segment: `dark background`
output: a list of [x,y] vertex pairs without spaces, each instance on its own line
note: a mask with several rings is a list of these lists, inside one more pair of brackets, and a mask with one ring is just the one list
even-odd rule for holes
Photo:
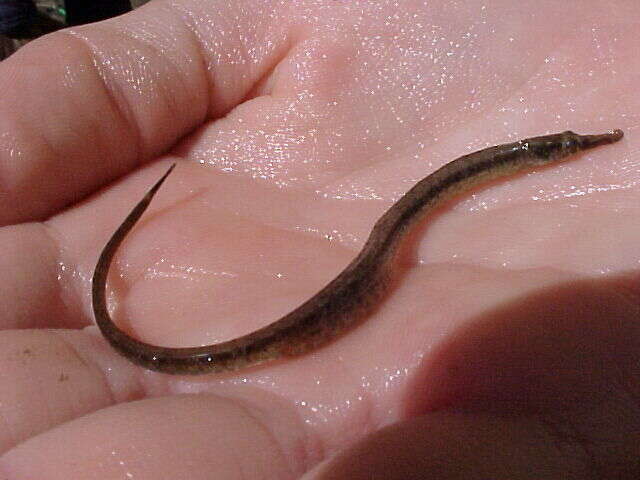
[[0,0],[0,60],[2,60],[30,41],[41,36],[67,26],[72,26],[95,22],[123,14],[146,3],[151,0]]

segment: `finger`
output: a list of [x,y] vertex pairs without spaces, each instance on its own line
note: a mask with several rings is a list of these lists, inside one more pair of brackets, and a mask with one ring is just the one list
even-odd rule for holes
[[30,478],[64,479],[77,478],[134,478],[138,479],[179,478],[195,480],[217,478],[298,478],[305,468],[308,460],[304,435],[295,415],[283,413],[283,409],[274,400],[258,394],[252,403],[207,394],[164,397],[122,404],[79,419],[31,439],[0,457],[0,476],[6,480]]
[[0,243],[3,252],[0,256],[0,270],[3,274],[3,278],[0,282],[0,298],[9,299],[0,310],[0,330],[16,328],[80,326],[72,320],[74,317],[69,310],[69,304],[64,302],[57,279],[60,274],[60,266],[57,262],[58,252],[47,233],[47,228],[37,223],[30,223],[11,227],[0,228]]
[[[60,334],[52,330],[7,330],[0,333],[0,417],[2,421],[0,432],[0,453],[35,435],[62,423],[110,405],[114,400],[135,397],[135,386],[124,380],[118,393],[111,389],[105,378],[100,359],[107,356],[104,345],[79,331]],[[125,377],[117,376],[121,381]]]
[[[0,64],[0,89],[8,93],[0,104],[0,184],[0,225],[42,218],[79,199],[142,162],[164,151],[205,119],[221,115],[245,97],[254,84],[272,67],[285,43],[276,33],[268,17],[253,17],[251,22],[234,22],[234,28],[224,29],[225,18],[234,18],[243,7],[241,3],[216,9],[212,17],[210,2],[176,3],[154,2],[147,7],[103,23],[58,32],[35,42]],[[242,45],[248,37],[253,44],[271,43],[273,48],[247,51]]]
[[[251,463],[258,472],[273,473],[267,478],[297,477],[318,459],[318,448],[292,405],[275,396],[244,384],[238,387],[219,385],[216,389],[229,399],[210,396],[163,398],[159,402],[127,404],[122,408],[103,409],[115,403],[130,401],[145,395],[145,388],[153,389],[155,395],[173,393],[158,381],[135,374],[125,359],[112,357],[109,347],[96,338],[77,331],[20,330],[0,332],[0,415],[3,427],[0,431],[0,478],[23,478],[27,471],[41,471],[37,478],[90,478],[98,465],[108,462],[107,470],[121,467],[120,463],[110,464],[114,450],[123,452],[122,461],[132,462],[136,478],[164,478],[162,471],[176,469],[184,473],[170,478],[211,478],[212,472],[225,472],[220,478],[233,478],[233,472],[244,471]],[[145,464],[135,464],[143,450]],[[184,451],[175,451],[178,443]]]

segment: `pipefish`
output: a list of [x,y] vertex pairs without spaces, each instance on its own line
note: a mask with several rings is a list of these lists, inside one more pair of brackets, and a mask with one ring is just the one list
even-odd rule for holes
[[121,354],[134,363],[149,369],[171,374],[200,374],[233,370],[282,357],[301,354],[326,343],[352,326],[378,302],[389,285],[390,273],[400,244],[414,224],[449,198],[492,179],[513,174],[521,170],[554,162],[584,150],[619,141],[623,136],[621,129],[596,135],[581,135],[568,131],[561,133],[529,138],[515,142],[491,147],[457,158],[421,180],[388,209],[375,224],[362,250],[341,273],[317,293],[293,311],[272,323],[253,332],[235,339],[207,346],[180,348],[160,347],[137,340],[118,327],[112,320],[107,310],[106,293],[106,282],[110,264],[119,246],[147,208],[156,193],[176,165],[171,166],[129,214],[111,237],[101,253],[92,280],[92,302],[97,325],[108,342]]

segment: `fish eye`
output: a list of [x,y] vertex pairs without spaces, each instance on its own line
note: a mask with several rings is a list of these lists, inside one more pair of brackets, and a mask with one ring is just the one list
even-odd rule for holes
[[562,149],[566,151],[573,152],[577,152],[579,145],[578,141],[575,137],[571,136],[572,137],[566,137],[562,142]]

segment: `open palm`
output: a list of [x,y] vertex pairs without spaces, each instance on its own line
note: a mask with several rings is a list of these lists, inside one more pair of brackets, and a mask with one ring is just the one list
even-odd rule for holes
[[[342,453],[308,478],[416,478],[425,471],[437,478],[504,478],[563,478],[564,473],[638,476],[622,458],[637,458],[640,435],[638,232],[636,227],[639,173],[634,136],[639,101],[635,90],[640,42],[633,22],[640,10],[633,2],[537,2],[530,9],[513,2],[323,1],[282,2],[157,1],[112,21],[56,33],[37,41],[0,64],[0,214],[2,326],[0,337],[0,473],[7,478],[297,478],[323,459]],[[161,346],[195,346],[230,339],[270,323],[303,302],[336,275],[360,249],[377,217],[414,183],[453,158],[485,146],[568,129],[581,133],[596,133],[618,127],[629,134],[622,143],[586,153],[562,165],[487,186],[453,202],[428,220],[405,255],[394,290],[366,322],[328,346],[303,356],[232,373],[180,378],[144,371],[112,352],[93,325],[90,281],[100,249],[128,212],[173,161],[179,165],[120,250],[110,273],[109,298],[115,320],[136,337]]]

